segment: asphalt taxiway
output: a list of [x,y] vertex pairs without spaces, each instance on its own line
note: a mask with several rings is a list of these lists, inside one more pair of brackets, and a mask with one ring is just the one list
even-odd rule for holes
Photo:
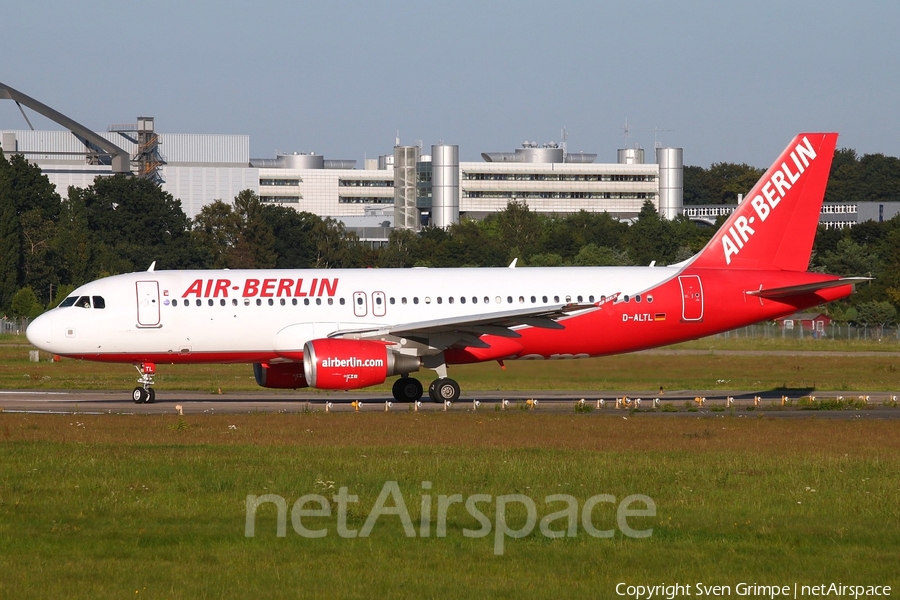
[[466,391],[461,399],[449,405],[430,402],[426,396],[419,406],[395,402],[388,392],[337,392],[330,393],[303,391],[289,393],[265,391],[235,392],[223,395],[191,391],[157,389],[156,402],[152,404],[134,404],[128,391],[56,390],[0,390],[0,412],[44,414],[219,414],[324,411],[340,412],[427,411],[462,411],[528,408],[545,412],[574,412],[578,405],[595,414],[632,413],[667,416],[721,416],[725,414],[762,414],[779,417],[858,418],[900,419],[900,409],[893,392],[813,392],[820,401],[841,398],[853,402],[857,408],[838,410],[808,410],[798,406],[800,397],[810,395],[803,391],[693,390],[670,390],[661,395],[656,391],[597,390],[565,391]]

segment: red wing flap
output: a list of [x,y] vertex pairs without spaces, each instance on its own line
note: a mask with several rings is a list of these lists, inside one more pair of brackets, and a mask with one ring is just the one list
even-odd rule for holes
[[865,277],[849,277],[799,285],[749,291],[745,292],[749,295],[772,299],[782,298],[812,293],[822,289],[837,287],[858,283],[871,280],[871,278]]

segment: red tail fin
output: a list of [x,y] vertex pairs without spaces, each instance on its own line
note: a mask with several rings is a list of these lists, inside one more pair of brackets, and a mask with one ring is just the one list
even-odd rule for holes
[[807,270],[837,139],[837,133],[805,133],[797,136],[757,183],[744,200],[702,251],[691,262],[691,266],[702,267],[746,269],[776,269],[798,271]]

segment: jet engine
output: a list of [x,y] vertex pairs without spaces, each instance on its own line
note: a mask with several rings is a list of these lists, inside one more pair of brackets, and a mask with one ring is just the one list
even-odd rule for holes
[[263,364],[256,363],[253,366],[255,378],[257,383],[260,387],[283,389],[295,389],[308,387],[304,374],[304,369],[302,363]]
[[356,389],[381,384],[389,376],[417,371],[421,363],[418,357],[403,355],[390,350],[387,345],[381,342],[325,338],[308,341],[304,346],[303,359],[305,379],[309,386],[321,389],[337,389],[341,390]]

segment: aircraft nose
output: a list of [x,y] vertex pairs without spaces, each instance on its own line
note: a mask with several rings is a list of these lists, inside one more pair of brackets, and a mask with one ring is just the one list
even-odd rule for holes
[[31,344],[38,348],[46,351],[50,351],[49,347],[52,342],[52,324],[50,316],[45,314],[38,317],[31,322],[26,330],[26,337]]

